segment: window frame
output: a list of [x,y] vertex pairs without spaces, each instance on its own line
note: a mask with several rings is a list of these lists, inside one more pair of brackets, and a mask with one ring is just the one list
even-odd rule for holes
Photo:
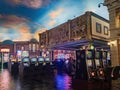
[[[104,26],[104,35],[108,35],[108,27],[106,26]],[[107,31],[106,32],[106,30],[107,30]]]
[[102,25],[100,23],[96,22],[96,32],[98,33],[102,33]]

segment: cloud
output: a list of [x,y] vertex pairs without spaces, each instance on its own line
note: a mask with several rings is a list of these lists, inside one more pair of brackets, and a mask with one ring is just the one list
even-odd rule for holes
[[57,17],[59,17],[63,11],[63,8],[60,8],[56,10],[49,13],[49,19],[50,19],[48,23],[48,25],[52,26],[56,24],[57,22]]
[[24,33],[20,32],[18,38],[16,39],[14,37],[14,40],[18,40],[19,42],[19,40],[22,41],[29,41],[32,37],[33,35],[30,33]]
[[50,27],[51,26],[56,24],[56,20],[51,20],[49,23]]
[[34,8],[38,8],[42,7],[43,2],[41,1],[43,0],[22,0],[24,1],[20,3],[28,7]]
[[[0,24],[1,27],[11,28],[14,29],[19,30],[19,29],[23,31],[23,30],[26,30],[25,31],[29,29],[25,29],[29,27],[29,26],[26,24],[30,21],[25,18],[20,17],[13,15],[0,15],[0,21],[2,21]],[[24,29],[22,30],[21,27],[22,28]]]
[[55,18],[61,14],[63,10],[63,8],[59,8],[58,10],[53,11],[49,14],[50,18]]
[[9,31],[7,30],[9,29],[5,28],[0,27],[0,36],[2,32],[3,33],[7,33]]
[[30,21],[25,18],[20,17],[13,15],[0,15],[0,22],[1,20],[0,27],[1,27],[0,30],[0,38],[2,38],[2,40],[8,39],[15,40],[19,40],[23,41],[26,40],[30,40],[31,36],[32,36],[31,33],[31,29],[29,25],[28,24],[29,22]]
[[6,25],[11,26],[9,25],[14,25],[22,23],[26,23],[30,21],[29,20],[25,18],[16,16],[17,15],[0,15],[0,21],[2,21],[0,24],[0,25],[4,25],[2,26]]
[[8,3],[14,6],[19,5],[23,5],[27,7],[34,8],[40,8],[45,5],[49,4],[51,0],[6,0]]
[[26,33],[30,33],[30,27],[28,26],[24,26],[24,25],[21,27],[17,27],[17,29],[19,32]]

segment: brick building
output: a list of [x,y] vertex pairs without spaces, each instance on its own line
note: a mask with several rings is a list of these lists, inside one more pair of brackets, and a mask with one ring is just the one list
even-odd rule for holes
[[82,48],[86,48],[90,45],[94,45],[95,48],[106,49],[110,46],[107,45],[110,35],[109,26],[109,21],[98,15],[92,12],[89,12],[89,11],[84,14],[80,16],[73,19],[74,20],[69,20],[66,22],[58,26],[40,34],[39,35],[39,39],[40,49],[44,48],[55,49],[70,49],[74,50]]
[[[32,39],[29,41],[16,41],[6,40],[0,43],[0,53],[2,53],[3,59],[6,55],[7,57],[5,58],[15,58],[17,61],[18,57],[20,55],[20,58],[22,58],[23,54],[25,54],[26,51],[28,53],[28,57],[32,58],[30,57],[36,57],[40,55],[39,48],[39,44],[37,40],[36,39]],[[19,53],[19,54],[18,56],[18,51]]]

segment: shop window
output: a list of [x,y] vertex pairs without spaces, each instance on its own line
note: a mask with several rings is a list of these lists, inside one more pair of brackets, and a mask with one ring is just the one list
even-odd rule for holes
[[97,22],[96,23],[96,31],[97,33],[101,33],[102,32],[101,28],[101,24]]
[[31,44],[29,44],[29,50],[31,50]]
[[39,45],[37,43],[37,52],[39,49]]
[[108,27],[106,26],[104,26],[104,34],[107,35],[108,35]]
[[21,48],[22,52],[24,49],[23,45]]

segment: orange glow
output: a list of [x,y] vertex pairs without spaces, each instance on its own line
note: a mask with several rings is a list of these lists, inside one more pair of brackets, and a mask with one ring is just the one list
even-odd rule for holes
[[11,62],[16,62],[16,59],[12,59]]
[[18,62],[21,62],[21,59],[18,59]]
[[102,75],[103,73],[103,71],[98,72]]
[[10,52],[10,49],[8,49],[4,48],[6,49],[1,49],[0,51],[3,52]]
[[90,73],[92,74],[90,75],[95,76],[95,73],[93,72]]

